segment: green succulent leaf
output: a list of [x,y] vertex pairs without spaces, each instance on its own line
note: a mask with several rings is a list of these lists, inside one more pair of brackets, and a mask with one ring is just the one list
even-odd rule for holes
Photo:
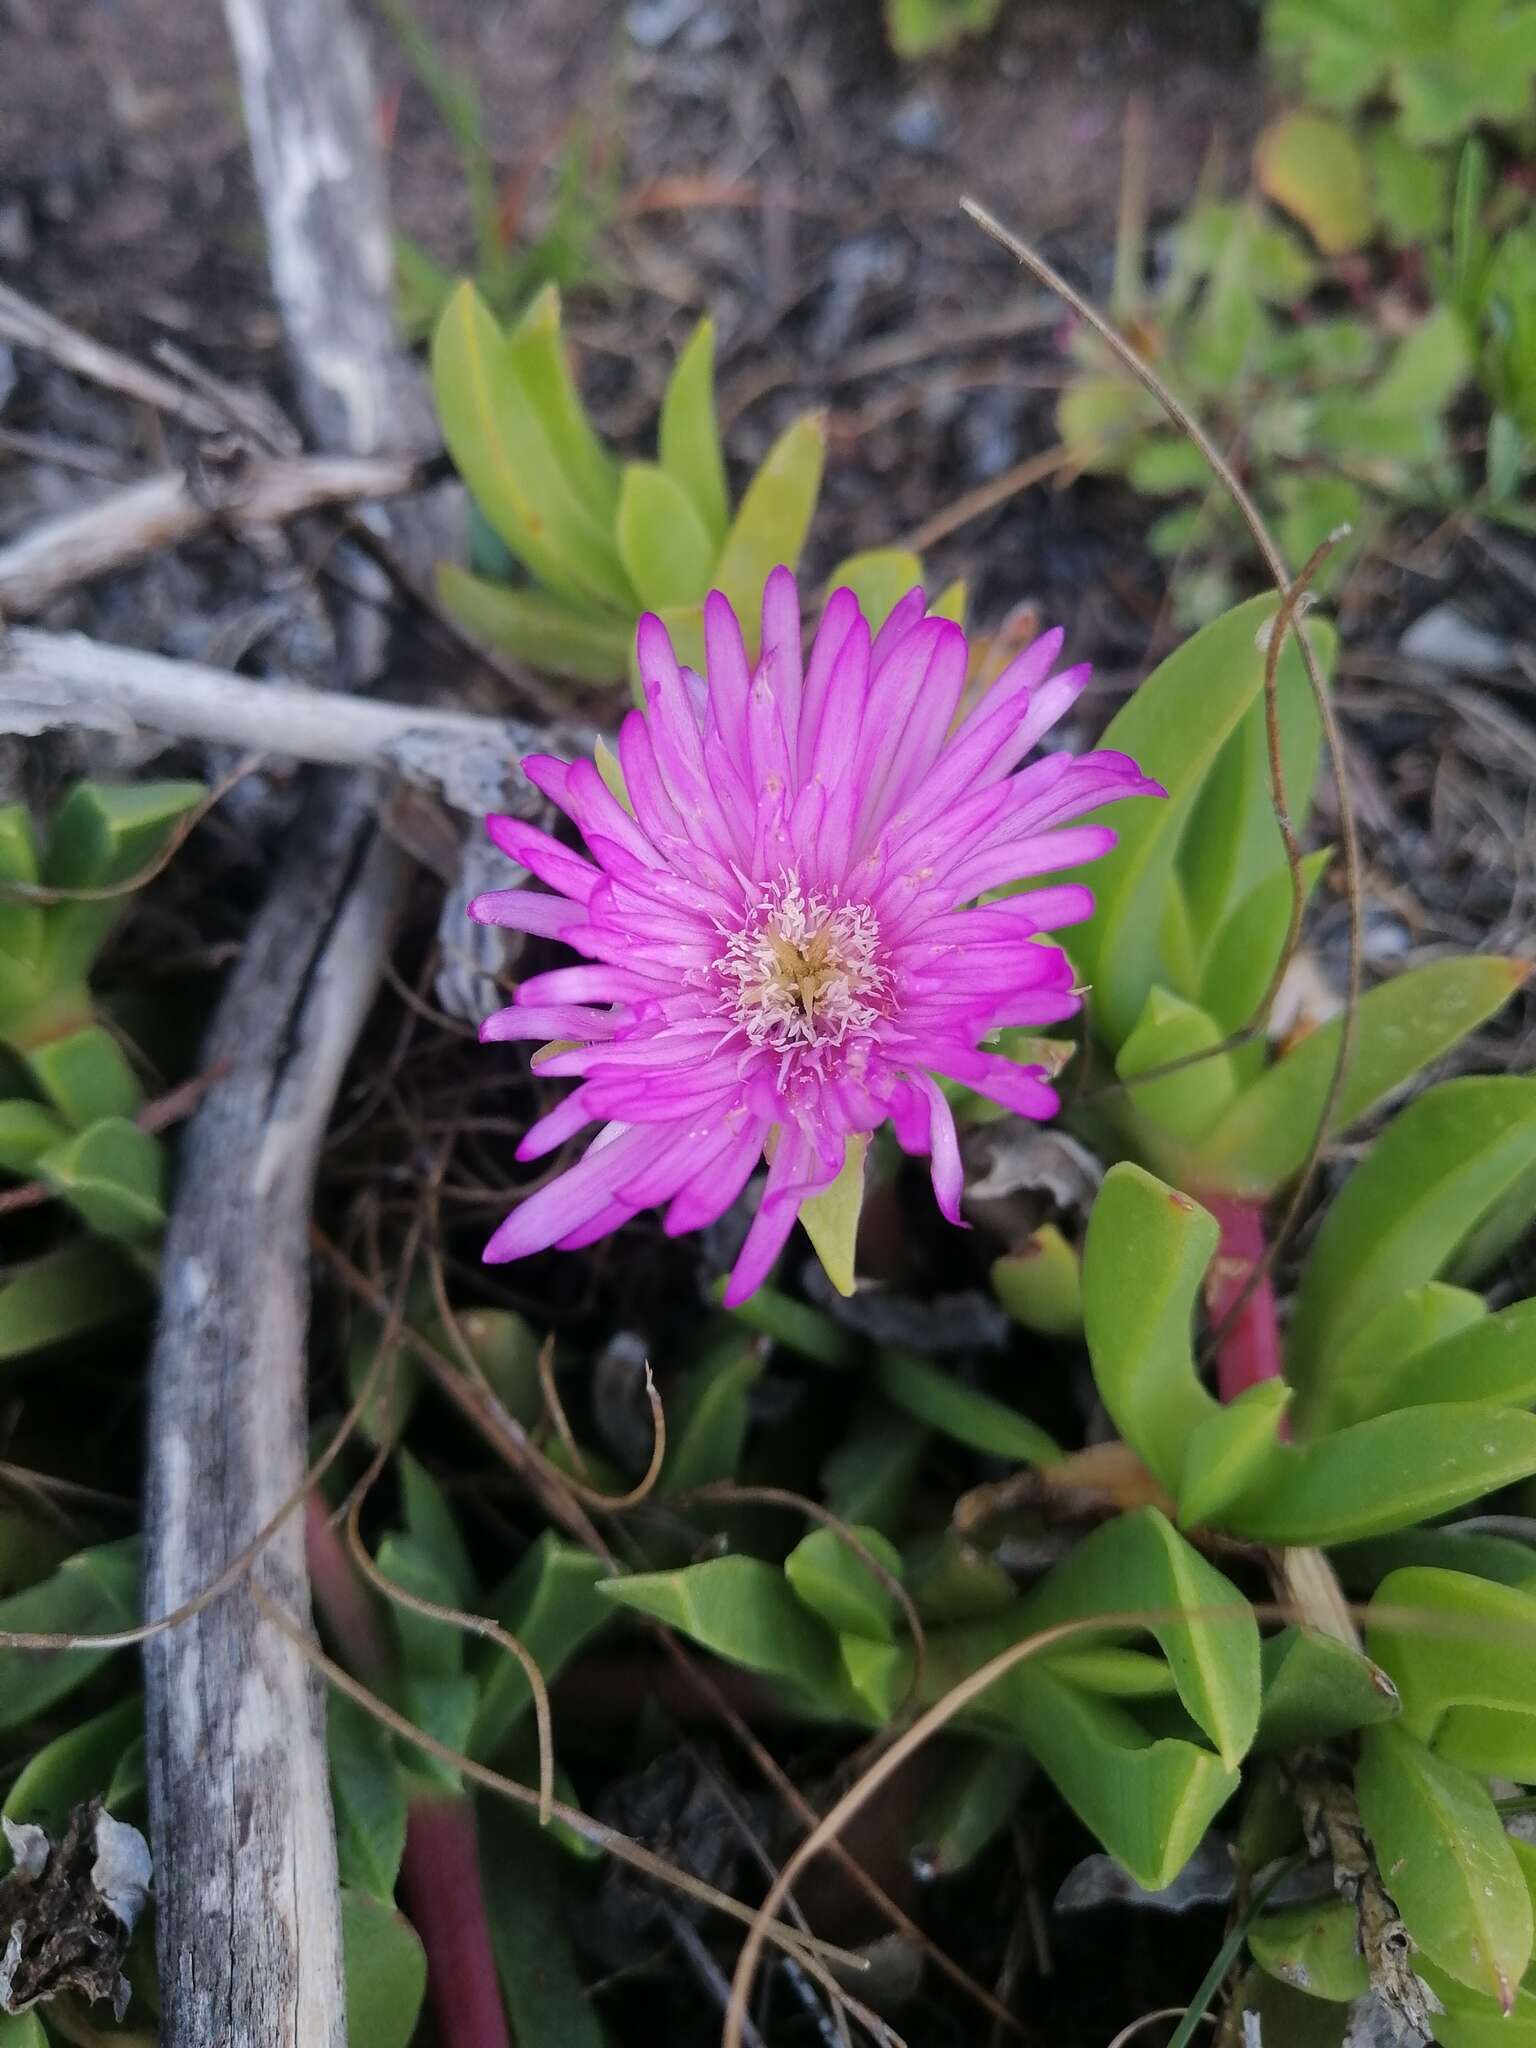
[[1085,1330],[1098,1392],[1118,1432],[1171,1493],[1180,1484],[1189,1436],[1220,1407],[1196,1374],[1191,1343],[1192,1318],[1202,1276],[1218,1242],[1218,1225],[1204,1209],[1141,1168],[1124,1161],[1111,1168],[1095,1201],[1085,1240],[1083,1272]]
[[[544,1531],[490,1603],[491,1616],[524,1646],[547,1683],[552,1683],[569,1659],[614,1618],[612,1607],[596,1591],[607,1567],[588,1551]],[[475,1757],[489,1760],[497,1755],[532,1704],[532,1693],[521,1662],[498,1646],[488,1643],[473,1653],[472,1666],[480,1680],[480,1699],[468,1748]]]
[[[1484,1402],[1496,1408],[1529,1407],[1536,1402],[1536,1297],[1516,1303],[1496,1314],[1463,1317],[1461,1324],[1436,1340],[1404,1351],[1398,1366],[1379,1396],[1379,1406],[1406,1407],[1451,1400]],[[1478,1297],[1436,1285],[1439,1294],[1482,1304]],[[1345,1359],[1365,1334],[1363,1330],[1339,1356]]]
[[1121,1617],[1145,1609],[1146,1625],[1164,1653],[1185,1710],[1208,1737],[1227,1766],[1234,1769],[1251,1744],[1259,1718],[1261,1690],[1258,1629],[1249,1603],[1152,1507],[1119,1516],[1086,1538],[1022,1604],[1021,1619],[1030,1632],[1100,1613]]
[[[1420,1354],[1438,1352],[1442,1341],[1488,1321],[1488,1312],[1480,1295],[1439,1282],[1429,1282],[1386,1302],[1353,1330],[1338,1347],[1308,1413],[1316,1431],[1322,1432],[1404,1406],[1420,1405],[1424,1399],[1468,1401],[1485,1392],[1494,1406],[1521,1406],[1517,1387],[1527,1378],[1532,1381],[1532,1399],[1536,1399],[1536,1324],[1531,1337],[1532,1359],[1522,1376],[1518,1364],[1518,1351],[1496,1343],[1488,1348],[1489,1362],[1508,1363],[1514,1374],[1496,1371],[1489,1386],[1462,1385],[1459,1374],[1432,1369],[1416,1381],[1423,1391],[1415,1401],[1402,1395]],[[1507,1377],[1516,1390],[1510,1399],[1502,1383]]]
[[[851,1635],[879,1642],[893,1640],[896,1626],[895,1596],[834,1528],[822,1527],[811,1530],[785,1559],[784,1572],[799,1601],[840,1635]],[[854,1526],[853,1531],[869,1552],[900,1582],[903,1562],[894,1545],[876,1529]]]
[[1397,1716],[1401,1705],[1392,1679],[1380,1665],[1345,1643],[1312,1629],[1288,1626],[1262,1644],[1263,1699],[1254,1749],[1262,1753],[1286,1753],[1310,1745],[1327,1742]]
[[110,1117],[132,1118],[144,1102],[144,1091],[117,1041],[100,1025],[91,1025],[30,1048],[26,1056],[29,1069],[38,1085],[72,1125],[79,1127]]
[[1370,1651],[1393,1675],[1403,1698],[1403,1725],[1440,1754],[1484,1776],[1498,1775],[1536,1784],[1536,1707],[1529,1678],[1536,1652],[1536,1593],[1487,1581],[1465,1572],[1429,1567],[1407,1567],[1387,1574],[1376,1591],[1368,1621]]
[[1291,1390],[1283,1380],[1271,1379],[1250,1387],[1196,1424],[1189,1434],[1176,1496],[1181,1527],[1188,1528],[1218,1521],[1234,1502],[1253,1490],[1276,1463],[1282,1422],[1290,1403]]
[[[1353,1051],[1324,1135],[1339,1133],[1496,1013],[1524,982],[1529,971],[1526,963],[1495,958],[1462,958],[1437,962],[1408,972],[1369,992],[1359,1005]],[[1251,1197],[1281,1188],[1302,1166],[1316,1135],[1337,1060],[1342,1019],[1334,1019],[1310,1034],[1245,1090],[1199,1148],[1204,1184]]]
[[729,523],[730,508],[725,466],[720,442],[714,392],[714,323],[702,318],[678,358],[663,399],[659,429],[659,457],[662,468],[686,494],[708,538],[712,556],[723,543]]
[[106,1792],[125,1750],[143,1733],[143,1700],[136,1692],[110,1709],[70,1729],[35,1752],[20,1771],[4,1802],[3,1815],[9,1821],[39,1825],[56,1838],[62,1834],[70,1812],[78,1805]]
[[661,466],[635,461],[624,468],[615,529],[620,558],[642,606],[652,609],[700,604],[709,591],[717,547],[691,498],[674,476]]
[[[400,1602],[389,1602],[389,1611],[408,1672],[433,1678],[455,1678],[463,1668],[464,1633],[454,1624],[425,1614]],[[458,1607],[458,1588],[430,1547],[413,1534],[391,1532],[380,1542],[375,1563],[383,1577],[409,1594],[443,1607]]]
[[1454,1268],[1458,1254],[1494,1216],[1505,1230],[1518,1229],[1536,1201],[1536,1080],[1501,1076],[1452,1080],[1426,1092],[1389,1125],[1331,1205],[1304,1270],[1288,1338],[1288,1375],[1299,1390],[1303,1409],[1320,1394],[1343,1341],[1383,1306],[1400,1298],[1405,1290]]
[[570,417],[541,411],[529,381],[531,358],[548,365],[548,311],[512,344],[470,282],[465,281],[449,300],[433,333],[431,367],[438,412],[448,452],[487,520],[525,567],[554,594],[579,607],[593,601],[631,617],[636,603],[615,547],[612,520],[593,508],[594,469],[576,456]]
[[604,2048],[606,2037],[574,1955],[561,1896],[562,1856],[544,1836],[501,1801],[486,1799],[479,1803],[477,1816],[482,1882],[496,1967],[516,2041],[556,2048]]
[[867,1134],[852,1134],[846,1140],[844,1164],[832,1184],[802,1202],[798,1217],[829,1280],[840,1295],[850,1298],[855,1291],[855,1256],[858,1227],[864,1199],[866,1159],[870,1143]]
[[848,1698],[835,1634],[796,1597],[781,1569],[745,1555],[728,1555],[683,1568],[603,1580],[598,1590],[605,1599],[668,1624],[714,1654],[786,1685],[813,1709],[846,1714]]
[[165,1155],[154,1137],[121,1117],[107,1117],[42,1155],[35,1163],[37,1175],[67,1200],[90,1228],[101,1235],[133,1242],[154,1236],[164,1225]]
[[506,360],[524,406],[543,429],[560,472],[575,495],[599,525],[611,522],[618,505],[620,492],[619,466],[592,426],[570,370],[562,334],[560,295],[555,285],[545,285],[507,332]]
[[1369,1988],[1368,1970],[1359,1946],[1357,1916],[1354,1906],[1341,1898],[1330,1897],[1299,1903],[1260,1916],[1248,1929],[1248,1946],[1254,1960],[1266,1973],[1319,1999],[1343,2003],[1364,1995]]
[[327,1702],[327,1735],[340,1882],[382,1901],[392,1901],[405,1845],[406,1817],[405,1783],[388,1731],[344,1694],[332,1691]]
[[887,31],[894,53],[909,61],[942,51],[969,35],[982,33],[996,19],[1003,0],[885,0]]
[[964,1385],[950,1374],[903,1352],[885,1351],[875,1365],[876,1382],[889,1401],[909,1415],[955,1440],[992,1455],[1023,1463],[1048,1464],[1060,1462],[1064,1454],[1052,1438],[1020,1412],[989,1395]]
[[845,558],[827,579],[827,595],[846,587],[854,593],[874,635],[880,629],[897,603],[924,580],[921,558],[907,550],[889,548],[864,551]]
[[1429,1960],[1459,1982],[1510,2007],[1532,1955],[1532,1896],[1487,1788],[1471,1774],[1440,1759],[1401,1724],[1386,1723],[1363,1733],[1355,1781],[1360,1808],[1382,1871],[1410,1935]]
[[[0,1602],[0,1633],[96,1634],[131,1627],[139,1617],[139,1545],[131,1538],[75,1553],[46,1579]],[[112,1655],[112,1651],[93,1649],[33,1651],[0,1648],[0,1731],[18,1727],[78,1689]]]
[[1056,1339],[1080,1338],[1083,1327],[1081,1255],[1054,1224],[1043,1224],[1015,1251],[995,1259],[990,1270],[991,1287],[999,1303],[1012,1320],[1037,1334]]
[[0,1100],[0,1172],[31,1178],[37,1161],[43,1154],[68,1138],[70,1129],[49,1107],[25,1098]]
[[147,1303],[149,1296],[143,1277],[109,1245],[84,1237],[51,1254],[13,1270],[0,1284],[0,1366],[27,1358],[105,1326]]
[[388,1902],[344,1886],[340,1899],[348,2041],[352,2048],[407,2048],[414,2034],[426,1987],[427,1965],[421,1942],[405,1917]]
[[906,1548],[903,1578],[921,1620],[928,1625],[950,1626],[992,1615],[1015,1604],[1018,1595],[1011,1576],[991,1554],[969,1542],[951,1527],[917,1538]]
[[842,1520],[876,1527],[889,1536],[896,1532],[929,1439],[929,1430],[912,1415],[873,1400],[859,1409],[837,1449],[827,1459],[820,1474],[825,1504]]
[[1029,1755],[1017,1746],[975,1741],[957,1742],[943,1761],[938,1778],[926,1796],[915,1825],[910,1862],[928,1879],[954,1876],[970,1868],[989,1845],[1009,1824],[1035,1767]]
[[[1130,753],[1168,791],[1168,800],[1117,804],[1112,815],[1119,843],[1091,869],[1097,905],[1092,919],[1072,932],[1070,951],[1081,978],[1092,985],[1094,1025],[1111,1045],[1118,1045],[1135,1025],[1159,972],[1158,944],[1161,916],[1183,839],[1209,774],[1228,740],[1263,691],[1266,634],[1278,608],[1275,597],[1260,597],[1235,608],[1181,644],[1139,688],[1105,733],[1103,745]],[[1290,635],[1279,664],[1281,675],[1301,658]],[[1289,693],[1295,686],[1288,674],[1282,686]]]
[[[1226,1033],[1207,1012],[1155,984],[1149,991],[1140,1018],[1119,1049],[1115,1063],[1118,1078],[1128,1083],[1128,1104],[1152,1136],[1152,1144],[1173,1154],[1181,1147],[1195,1146],[1228,1109],[1237,1091],[1236,1073],[1230,1054],[1216,1051]],[[1190,1062],[1154,1079],[1139,1082],[1138,1077],[1185,1060]]]
[[715,585],[735,608],[751,647],[756,631],[755,616],[768,575],[778,566],[796,567],[819,496],[825,449],[825,424],[820,414],[808,414],[793,422],[777,439],[748,486],[728,532],[715,569]]
[[[85,780],[72,788],[55,813],[42,879],[50,889],[123,892],[155,863],[184,819],[207,794],[202,785],[185,781],[144,782],[120,787]],[[93,901],[62,901],[48,910],[41,969],[50,987],[67,987],[83,982],[96,953],[127,907],[128,895],[124,892]]]
[[667,1407],[667,1445],[657,1491],[663,1495],[679,1494],[710,1483],[736,1478],[748,1429],[750,1393],[761,1377],[766,1360],[764,1347],[731,1330],[687,1376]]
[[544,671],[592,684],[615,684],[627,674],[634,634],[632,617],[519,588],[511,588],[485,580],[450,563],[440,563],[436,571],[437,593],[446,611],[471,634]]
[[1259,1488],[1233,1505],[1223,1518],[1227,1527],[1259,1542],[1327,1546],[1389,1533],[1445,1513],[1536,1472],[1536,1415],[1450,1403],[1378,1416],[1302,1445],[1281,1445]]

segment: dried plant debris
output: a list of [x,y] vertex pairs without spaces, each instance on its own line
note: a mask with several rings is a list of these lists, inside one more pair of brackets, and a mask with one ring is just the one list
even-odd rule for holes
[[92,2001],[108,1999],[116,2019],[122,2020],[131,1991],[121,1967],[135,1924],[148,1898],[152,1872],[148,1846],[137,1829],[111,1818],[98,1798],[74,1808],[62,1837],[55,1843],[40,1827],[1,1821],[14,1866],[0,1882],[0,1925],[5,1941],[0,1956],[0,2012],[14,2016],[68,1991]]

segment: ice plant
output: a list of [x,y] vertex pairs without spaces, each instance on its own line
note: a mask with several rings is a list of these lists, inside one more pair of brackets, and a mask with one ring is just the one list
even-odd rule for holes
[[1074,881],[980,903],[989,893],[1097,858],[1115,842],[1101,822],[1057,828],[1112,799],[1162,792],[1125,754],[1056,754],[1019,766],[1083,688],[1086,667],[1051,674],[1063,634],[1046,633],[1016,660],[957,725],[968,662],[965,635],[909,592],[874,637],[851,591],[832,596],[805,663],[795,580],[779,569],[762,595],[762,658],[751,668],[734,611],[716,594],[705,608],[706,678],[680,667],[659,619],[640,621],[637,656],[646,702],[619,730],[627,809],[592,762],[529,757],[524,771],[583,834],[587,858],[515,818],[490,818],[493,841],[554,893],[515,888],[476,898],[471,916],[567,943],[586,962],[534,976],[482,1028],[482,1039],[555,1041],[537,1071],[581,1084],[527,1132],[517,1157],[535,1161],[597,1122],[601,1127],[581,1160],[525,1200],[490,1239],[489,1262],[587,1244],[658,1204],[673,1235],[712,1223],[736,1200],[764,1156],[768,1178],[725,1298],[739,1303],[766,1278],[803,1204],[838,1180],[853,1147],[888,1120],[906,1152],[928,1155],[940,1210],[958,1224],[963,1177],[954,1119],[936,1076],[961,1082],[1025,1117],[1049,1118],[1058,1102],[1041,1069],[1018,1065],[987,1043],[1000,1028],[1058,1023],[1080,1004],[1066,955],[1040,936],[1090,915],[1091,891]]

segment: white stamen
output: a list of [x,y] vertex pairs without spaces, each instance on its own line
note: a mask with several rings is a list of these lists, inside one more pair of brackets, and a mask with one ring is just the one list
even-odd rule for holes
[[867,904],[835,902],[815,891],[807,897],[793,869],[755,895],[742,930],[722,929],[726,948],[711,966],[720,985],[722,1009],[754,1044],[785,1053],[842,1044],[849,1034],[869,1029],[885,1014],[891,978],[881,962],[878,922]]

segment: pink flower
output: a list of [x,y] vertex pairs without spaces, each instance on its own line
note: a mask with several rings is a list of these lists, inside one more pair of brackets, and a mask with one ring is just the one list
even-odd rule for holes
[[533,977],[482,1028],[481,1039],[564,1042],[537,1065],[540,1075],[577,1077],[581,1085],[527,1131],[516,1156],[534,1161],[600,1123],[584,1157],[517,1207],[486,1246],[491,1263],[587,1244],[662,1203],[669,1235],[704,1227],[729,1209],[766,1153],[767,1181],[725,1298],[741,1302],[767,1277],[804,1201],[837,1179],[851,1138],[890,1122],[903,1149],[928,1156],[940,1210],[958,1224],[963,1175],[953,1114],[934,1076],[954,1079],[1029,1118],[1049,1118],[1059,1105],[1040,1068],[1021,1067],[985,1044],[1001,1027],[1052,1025],[1079,1008],[1066,955],[1035,937],[1090,915],[1092,893],[1075,881],[976,905],[986,893],[1098,858],[1117,836],[1102,823],[1055,829],[1111,799],[1164,793],[1120,753],[1051,754],[1020,770],[1019,763],[1079,695],[1089,670],[1050,673],[1064,636],[1048,632],[1016,659],[956,727],[968,662],[965,635],[909,592],[874,638],[850,590],[832,596],[805,664],[794,578],[777,569],[763,592],[761,660],[750,668],[735,613],[718,593],[705,606],[707,680],[680,666],[658,618],[640,620],[637,649],[647,708],[625,717],[617,748],[633,815],[613,796],[593,761],[529,757],[525,773],[580,829],[587,858],[512,817],[487,820],[493,841],[554,893],[515,888],[477,897],[470,916],[569,944],[584,961]]

